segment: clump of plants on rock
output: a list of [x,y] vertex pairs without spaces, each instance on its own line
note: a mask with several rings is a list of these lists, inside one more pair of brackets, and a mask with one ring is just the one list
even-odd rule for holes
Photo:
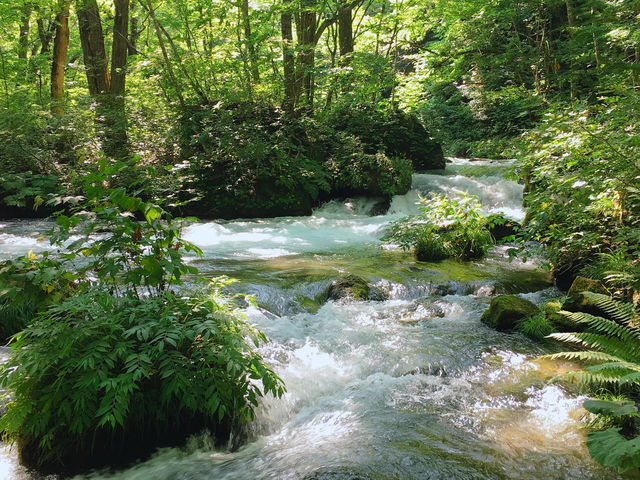
[[488,218],[481,211],[481,205],[476,197],[465,195],[459,198],[453,198],[446,195],[433,195],[427,198],[420,199],[423,205],[419,214],[401,220],[393,224],[389,232],[382,240],[397,244],[405,250],[412,250],[419,261],[435,261],[451,258],[466,260],[481,258],[494,243],[490,230],[491,224]]
[[[253,417],[259,398],[267,394],[282,396],[285,386],[251,346],[267,340],[236,313],[223,291],[226,281],[216,280],[207,287],[192,290],[188,296],[178,288],[185,276],[198,273],[185,257],[185,253],[200,254],[197,247],[180,238],[181,219],[174,219],[158,205],[147,203],[121,189],[110,187],[122,168],[101,164],[99,170],[85,179],[86,209],[71,216],[58,215],[52,238],[53,244],[61,248],[56,264],[49,264],[50,280],[35,285],[49,295],[59,295],[56,302],[47,304],[25,329],[13,338],[11,359],[0,369],[0,384],[10,395],[7,412],[0,420],[0,428],[6,441],[16,443],[24,463],[46,470],[74,470],[112,462],[115,457],[125,462],[150,453],[158,446],[176,444],[189,435],[208,428],[218,441],[226,441],[234,428]],[[28,280],[27,272],[36,272],[40,265],[32,258],[31,269],[4,270],[2,284]],[[39,262],[51,262],[46,255]]]

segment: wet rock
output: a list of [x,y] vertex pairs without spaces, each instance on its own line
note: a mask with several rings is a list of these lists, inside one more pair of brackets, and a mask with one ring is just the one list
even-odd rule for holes
[[559,332],[575,332],[584,330],[584,326],[581,324],[577,324],[571,321],[566,316],[557,313],[563,309],[561,301],[552,301],[546,303],[543,307],[544,316]]
[[481,321],[490,327],[500,331],[510,331],[514,330],[520,321],[537,313],[538,309],[536,305],[526,299],[513,295],[504,295],[493,298],[489,307],[481,317]]
[[457,294],[459,285],[456,281],[450,281],[448,282],[434,285],[432,291],[433,295],[444,296],[449,295],[453,295]]
[[447,376],[447,371],[445,366],[440,364],[431,364],[423,366],[417,367],[415,369],[405,373],[401,376],[416,375],[423,375],[443,377]]
[[378,202],[374,204],[368,213],[368,215],[373,216],[385,215],[388,211],[390,207],[391,203],[391,199],[390,198],[386,199],[383,199]]
[[387,298],[386,294],[379,289],[370,285],[364,278],[353,275],[348,275],[333,282],[330,286],[327,293],[327,298],[331,300],[337,300],[345,298],[349,298],[357,300],[367,300],[382,301]]
[[562,308],[565,310],[575,312],[583,312],[600,316],[607,314],[603,311],[582,294],[586,291],[607,295],[609,294],[602,283],[598,280],[589,279],[584,277],[577,276],[571,285],[568,292],[569,299],[563,303]]

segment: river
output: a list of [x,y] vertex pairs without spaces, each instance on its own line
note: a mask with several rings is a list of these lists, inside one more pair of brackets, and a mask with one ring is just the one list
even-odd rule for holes
[[[596,464],[586,451],[580,393],[548,382],[549,377],[572,367],[566,363],[536,360],[539,355],[553,351],[554,346],[536,343],[520,335],[495,332],[479,321],[493,294],[516,293],[537,303],[561,294],[551,286],[550,277],[533,262],[508,261],[505,246],[492,249],[485,260],[470,262],[445,261],[437,263],[417,262],[411,255],[382,245],[379,239],[391,222],[417,211],[418,195],[432,191],[453,194],[463,191],[479,196],[486,211],[502,212],[517,220],[523,219],[521,186],[502,177],[509,163],[452,159],[446,171],[414,175],[412,192],[393,198],[388,213],[378,215],[376,201],[361,199],[325,204],[311,216],[219,222],[204,222],[188,227],[184,236],[203,248],[204,258],[191,260],[203,275],[226,275],[239,279],[234,288],[255,296],[259,306],[243,309],[248,320],[266,333],[270,342],[259,350],[284,380],[289,390],[281,400],[266,399],[258,410],[256,421],[248,427],[249,441],[236,452],[214,450],[206,437],[191,439],[185,448],[162,450],[149,459],[121,472],[95,472],[78,478],[125,480],[245,480],[538,479],[615,479],[619,475]],[[331,301],[321,304],[314,299],[334,280],[348,273],[364,276],[390,296],[383,302]],[[0,258],[47,248],[42,235],[47,222],[9,221],[0,223]],[[5,450],[0,468],[10,478],[25,480],[37,477],[18,466],[13,454]]]

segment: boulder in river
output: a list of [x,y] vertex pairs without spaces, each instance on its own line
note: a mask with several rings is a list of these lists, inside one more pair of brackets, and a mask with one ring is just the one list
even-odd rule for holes
[[586,291],[606,295],[610,294],[599,280],[590,279],[585,277],[577,276],[573,282],[567,294],[570,298],[562,304],[562,308],[568,311],[589,313],[595,315],[601,316],[606,314],[590,300],[582,294]]
[[513,295],[501,295],[492,299],[489,307],[482,316],[481,321],[490,327],[500,331],[511,331],[515,329],[520,321],[528,317],[535,315],[538,311],[537,306],[524,298]]
[[386,294],[381,290],[370,285],[364,278],[354,275],[348,275],[333,282],[330,286],[327,293],[327,298],[331,300],[336,300],[344,298],[349,298],[357,300],[369,300],[382,301],[387,298]]

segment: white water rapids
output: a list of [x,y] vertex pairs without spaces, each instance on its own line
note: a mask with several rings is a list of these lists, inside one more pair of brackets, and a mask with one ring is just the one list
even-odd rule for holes
[[[535,359],[554,347],[537,344],[517,334],[496,333],[479,321],[494,293],[518,293],[537,303],[560,293],[550,286],[548,276],[531,263],[507,262],[503,248],[495,248],[483,262],[418,263],[410,254],[383,248],[379,239],[391,222],[418,211],[418,194],[466,192],[480,197],[485,211],[501,211],[518,220],[523,219],[521,186],[503,178],[505,163],[453,159],[445,172],[414,175],[413,192],[394,198],[387,214],[369,216],[376,203],[368,199],[329,203],[310,216],[222,222],[204,222],[189,227],[184,235],[203,249],[205,258],[192,260],[204,276],[225,274],[240,279],[235,289],[255,295],[261,308],[245,308],[244,315],[270,338],[260,352],[287,384],[288,393],[280,400],[265,398],[249,431],[249,441],[236,452],[213,450],[206,438],[191,439],[185,448],[166,449],[122,472],[94,472],[77,478],[133,480],[276,480],[363,479],[614,479],[617,474],[594,463],[585,448],[580,406],[584,397],[548,381],[549,377],[568,368],[566,364]],[[320,305],[314,299],[334,280],[347,273],[363,276],[390,295],[384,302],[330,301]],[[47,222],[0,221],[0,257],[10,257],[48,247],[41,237]],[[17,465],[13,453],[5,452],[0,472],[17,479],[37,478]]]

